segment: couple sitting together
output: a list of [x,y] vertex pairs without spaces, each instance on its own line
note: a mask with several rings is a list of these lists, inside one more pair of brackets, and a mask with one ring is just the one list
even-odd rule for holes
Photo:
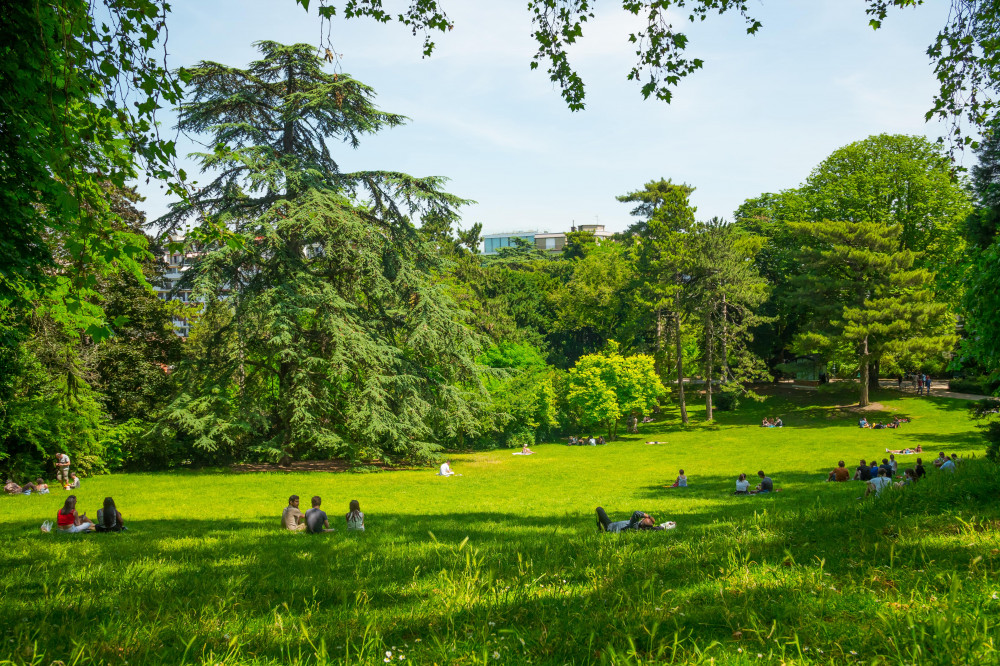
[[617,533],[633,530],[638,531],[658,531],[672,529],[677,526],[674,522],[670,521],[657,525],[655,519],[650,514],[640,511],[635,511],[628,520],[611,521],[602,506],[596,508],[598,530],[602,532]]
[[[318,496],[314,496],[311,501],[312,507],[303,514],[299,509],[300,499],[296,494],[289,497],[289,504],[282,513],[282,524],[288,531],[305,531],[311,533],[319,533],[336,531],[330,527],[327,514],[320,508],[322,499]],[[349,505],[349,511],[345,516],[347,531],[364,531],[364,515],[357,500],[352,500]]]
[[[96,524],[84,514],[79,514],[76,510],[77,499],[75,495],[69,495],[66,500],[63,507],[57,512],[57,526],[59,530],[66,533],[99,532],[120,532],[126,530],[122,516],[117,509],[113,499],[109,497],[105,498],[102,508],[98,510]],[[44,524],[43,530],[48,531]]]
[[761,470],[757,474],[761,481],[753,490],[749,490],[749,482],[745,473],[741,473],[736,483],[736,490],[734,494],[739,495],[743,495],[775,492],[772,479]]
[[783,422],[780,417],[779,417],[772,420],[765,417],[762,422],[761,427],[776,427],[780,428],[783,427]]

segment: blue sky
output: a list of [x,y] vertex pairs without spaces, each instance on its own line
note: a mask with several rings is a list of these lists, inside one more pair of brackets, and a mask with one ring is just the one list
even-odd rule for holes
[[[727,217],[747,198],[797,186],[818,163],[838,147],[880,132],[943,135],[943,125],[923,122],[937,86],[925,50],[947,18],[948,3],[932,3],[914,10],[893,12],[878,32],[869,28],[863,0],[762,0],[750,4],[764,26],[756,36],[748,36],[739,16],[713,17],[701,24],[683,26],[690,39],[688,54],[705,59],[705,68],[682,81],[671,104],[641,98],[638,85],[625,79],[636,50],[625,40],[638,21],[605,0],[571,57],[587,86],[587,109],[571,113],[544,71],[528,69],[533,50],[530,18],[523,1],[443,0],[455,30],[434,36],[438,47],[432,58],[421,58],[421,40],[402,27],[357,20],[333,23],[332,35],[342,70],[376,89],[380,107],[410,117],[409,124],[366,139],[357,151],[341,145],[332,146],[343,170],[382,169],[448,177],[450,192],[478,202],[463,210],[463,226],[482,221],[485,233],[515,230],[564,231],[575,223],[602,223],[615,232],[629,225],[628,207],[614,198],[660,176],[693,185],[698,218]],[[168,46],[171,66],[190,65],[205,59],[242,67],[258,56],[251,44],[260,39],[319,44],[320,20],[290,0],[173,0]],[[139,186],[150,220],[165,212],[168,201],[157,184]],[[181,136],[178,152],[187,153],[199,148]],[[161,118],[169,126],[175,118],[166,111]],[[182,161],[189,174],[197,168]],[[387,6],[409,4],[387,0]]]

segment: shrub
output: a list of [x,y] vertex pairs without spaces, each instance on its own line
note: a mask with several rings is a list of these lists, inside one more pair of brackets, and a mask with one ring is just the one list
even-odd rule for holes
[[727,392],[723,392],[713,395],[713,408],[720,411],[734,411],[739,408],[740,401],[739,396],[735,393]]
[[1000,382],[996,380],[991,380],[985,376],[978,377],[956,378],[949,380],[949,390],[954,392],[963,393],[985,395],[993,395],[1000,386]]

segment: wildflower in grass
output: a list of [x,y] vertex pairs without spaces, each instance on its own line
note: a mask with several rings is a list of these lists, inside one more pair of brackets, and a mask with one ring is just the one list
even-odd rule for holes
[[857,652],[851,649],[850,654],[856,656],[857,654]]
[[494,651],[493,654],[493,658],[495,659],[499,659],[500,657],[500,655],[498,651]]

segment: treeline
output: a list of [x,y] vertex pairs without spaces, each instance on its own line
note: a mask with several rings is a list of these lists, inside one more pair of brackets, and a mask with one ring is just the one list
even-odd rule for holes
[[[211,179],[150,225],[138,211],[136,197],[119,183],[103,182],[102,201],[114,215],[116,239],[128,239],[129,252],[104,251],[101,266],[77,264],[95,251],[53,228],[45,241],[57,257],[32,297],[5,301],[0,309],[0,468],[28,476],[45,471],[57,450],[67,450],[82,471],[337,456],[354,461],[420,459],[440,449],[521,445],[571,434],[617,434],[620,424],[672,402],[685,422],[693,377],[708,418],[750,396],[754,384],[793,370],[795,359],[806,357],[832,375],[858,379],[861,405],[879,376],[918,371],[995,375],[999,366],[998,235],[1000,140],[988,135],[970,180],[957,173],[938,146],[919,137],[878,135],[835,151],[798,188],[748,199],[729,220],[698,220],[688,185],[657,179],[619,197],[636,222],[609,242],[575,231],[557,256],[523,242],[489,257],[478,254],[480,226],[458,227],[463,200],[443,190],[444,180],[383,171],[344,173],[331,149],[405,121],[374,106],[374,91],[346,74],[327,74],[311,46],[262,42],[261,59],[243,70],[207,61],[186,72],[187,100],[180,106],[179,125],[214,148],[198,158]],[[163,238],[187,228],[187,249],[198,252],[180,287],[194,289],[198,303],[163,302],[151,288],[162,276]],[[175,313],[189,317],[192,333],[183,343],[171,330]]]

